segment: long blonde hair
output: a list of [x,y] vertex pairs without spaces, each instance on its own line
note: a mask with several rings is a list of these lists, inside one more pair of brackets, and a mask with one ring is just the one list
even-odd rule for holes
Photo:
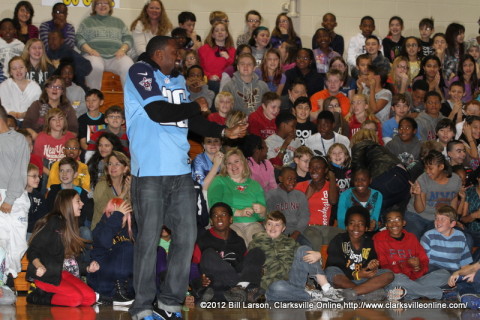
[[132,23],[129,30],[133,31],[139,21],[143,24],[143,31],[151,29],[151,26],[147,11],[148,7],[151,2],[158,2],[160,5],[160,10],[161,10],[158,27],[156,35],[166,35],[172,30],[173,26],[167,14],[163,4],[160,0],[149,0],[144,6],[140,14]]
[[[365,103],[367,106],[367,108],[365,110],[366,116],[366,120],[371,120],[377,123],[379,123],[380,122],[376,116],[372,113],[368,107],[368,101],[367,97],[363,94],[354,94],[352,98],[352,103],[355,97],[357,97],[361,98]],[[353,118],[354,115],[352,106],[350,106],[350,109],[348,113],[345,117],[346,122],[350,122]]]
[[44,72],[48,71],[48,64],[52,65],[52,64],[48,57],[47,58],[45,47],[43,43],[40,39],[36,38],[30,38],[26,43],[23,51],[21,56],[26,63],[27,71],[28,73],[28,70],[32,65],[30,61],[30,57],[29,50],[32,45],[38,41],[41,45],[43,52],[42,56],[41,56],[39,65],[42,72]]
[[403,61],[407,63],[407,71],[406,73],[408,77],[408,82],[409,86],[411,84],[410,67],[409,60],[407,57],[403,56],[398,56],[398,57],[394,59],[391,70],[389,74],[390,79],[392,80],[394,85],[396,84],[396,70],[399,63]]

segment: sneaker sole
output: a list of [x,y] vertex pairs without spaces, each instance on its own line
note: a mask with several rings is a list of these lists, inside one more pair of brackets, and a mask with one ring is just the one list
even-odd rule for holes
[[116,306],[124,306],[131,305],[134,301],[135,300],[132,300],[128,301],[113,301],[113,305]]

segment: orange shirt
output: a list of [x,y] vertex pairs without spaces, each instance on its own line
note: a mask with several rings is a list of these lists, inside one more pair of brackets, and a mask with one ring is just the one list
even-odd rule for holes
[[[324,100],[329,97],[330,97],[330,95],[327,89],[324,89],[312,95],[310,99],[312,107],[312,112],[318,111],[318,110],[322,107],[318,105],[318,100]],[[342,112],[342,116],[346,116],[348,114],[350,107],[350,100],[343,93],[339,92],[335,97],[338,99]]]

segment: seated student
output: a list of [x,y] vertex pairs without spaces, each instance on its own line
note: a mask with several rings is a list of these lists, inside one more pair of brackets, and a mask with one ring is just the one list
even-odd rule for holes
[[381,123],[377,117],[372,113],[367,100],[367,96],[363,94],[355,94],[351,101],[350,111],[348,113],[344,118],[348,125],[349,130],[348,135],[351,138],[362,128],[369,123],[372,123],[374,132],[376,132],[379,143],[383,144],[382,138]]
[[74,49],[75,47],[75,29],[73,25],[67,22],[68,8],[63,2],[58,2],[53,5],[52,10],[52,20],[46,21],[41,24],[39,28],[39,37],[44,44],[46,49],[49,50],[49,41],[48,36],[51,31],[57,30],[61,33],[63,38],[65,39],[65,43],[69,48]]
[[78,85],[74,82],[74,78],[76,74],[76,68],[73,62],[69,59],[62,59],[56,71],[61,77],[64,81],[66,89],[67,98],[70,102],[76,113],[77,118],[87,112],[86,104],[85,99],[85,92],[83,88]]
[[37,190],[41,178],[39,173],[39,169],[36,165],[29,163],[27,170],[27,182],[26,191],[28,192],[28,196],[30,200],[30,207],[28,213],[27,241],[30,236],[33,230],[35,224],[37,220],[38,220],[48,213],[48,208],[47,210],[45,195]]
[[87,273],[87,284],[99,294],[99,300],[102,304],[125,305],[130,305],[133,301],[133,250],[134,232],[132,229],[132,209],[130,204],[122,199],[118,198],[113,198],[108,202],[103,216],[93,231],[93,248],[90,253],[91,261],[99,264],[99,269],[96,273]]
[[216,160],[215,158],[218,157],[220,161],[223,154],[220,150],[222,145],[220,138],[210,137],[204,137],[203,144],[204,152],[196,156],[192,163],[192,176],[193,180],[203,186],[204,185],[204,181],[212,169],[214,170],[215,174],[220,170],[219,165],[215,166]]
[[372,65],[367,66],[367,75],[365,84],[360,81],[357,82],[358,88],[358,92],[365,94],[368,98],[368,102],[369,108],[374,115],[383,123],[389,119],[392,98],[392,94],[389,90],[384,88],[386,82],[387,76],[382,74],[378,68]]
[[326,73],[326,89],[317,92],[310,97],[310,100],[312,105],[311,120],[315,120],[319,113],[322,109],[323,105],[323,101],[328,97],[333,96],[337,98],[340,104],[342,116],[346,116],[350,108],[350,101],[340,90],[343,84],[342,78],[343,76],[339,70],[334,69]]
[[445,117],[447,117],[457,123],[462,121],[464,116],[464,109],[463,111],[464,104],[462,100],[465,92],[465,89],[462,83],[458,81],[453,81],[450,85],[448,89],[448,99],[442,103],[440,111]]
[[1,83],[5,79],[4,75],[9,75],[8,68],[9,62],[13,57],[21,55],[23,51],[24,47],[24,43],[17,39],[17,33],[14,21],[9,18],[5,18],[0,21],[0,65],[3,69],[0,72],[2,79]]
[[92,66],[91,62],[72,48],[69,47],[65,44],[63,36],[61,32],[57,30],[51,31],[48,35],[49,47],[46,54],[51,61],[57,68],[62,61],[69,61],[73,64],[75,72],[74,77],[74,81],[80,86],[84,88],[88,88],[85,82],[85,78],[90,74],[92,70]]
[[[323,103],[322,110],[330,111],[334,114],[335,124],[334,131],[340,134],[348,134],[350,131],[349,125],[341,113],[342,111],[339,100],[335,96],[331,96],[322,101]],[[350,111],[350,104],[349,109]],[[353,100],[353,94],[352,97]]]
[[[333,50],[343,56],[344,50],[344,39],[342,35],[336,34],[334,30],[337,25],[336,17],[333,13],[327,12],[329,13],[324,14],[322,18],[322,24],[321,22],[322,27],[326,29],[330,34],[331,41],[330,45]],[[318,45],[316,37],[316,32],[312,38],[312,49],[317,49]]]
[[425,97],[425,110],[419,113],[419,114],[415,119],[418,125],[418,129],[420,137],[420,140],[424,141],[429,140],[435,140],[436,138],[435,129],[438,122],[445,117],[440,113],[441,103],[442,98],[441,98],[440,94],[435,91],[429,91]]
[[281,55],[279,49],[271,48],[266,51],[263,59],[259,67],[255,71],[262,80],[267,83],[270,91],[281,95],[286,81],[286,77],[282,70],[281,59]]
[[313,50],[305,48],[302,48],[297,51],[296,58],[296,63],[295,67],[285,72],[286,77],[287,77],[283,93],[284,95],[287,94],[287,90],[291,87],[291,83],[299,78],[305,82],[306,86],[306,91],[309,97],[310,96],[324,88],[324,75],[317,72],[316,67],[311,63],[315,61],[314,60]]
[[408,115],[410,111],[410,105],[407,98],[405,94],[395,94],[392,99],[392,104],[391,109],[393,113],[393,117],[387,120],[382,123],[382,138],[385,145],[390,141],[398,134],[398,129],[400,120]]
[[447,157],[447,144],[455,138],[456,130],[455,125],[452,120],[448,119],[449,118],[444,118],[438,122],[435,128],[435,132],[437,137],[437,141],[441,143],[443,147],[443,152],[442,152],[445,157]]
[[345,219],[347,232],[338,234],[330,243],[327,250],[328,256],[326,264],[326,273],[328,281],[336,288],[344,289],[342,292],[346,300],[382,300],[386,298],[384,287],[391,283],[394,279],[394,275],[389,269],[380,269],[380,264],[378,260],[373,241],[365,232],[369,230],[370,220],[370,215],[367,209],[360,206],[354,206],[348,209]]
[[480,116],[480,101],[474,100],[471,101],[467,103],[466,103],[464,107],[464,111],[462,111],[462,121],[460,122],[456,121],[456,133],[457,131],[455,138],[456,139],[458,140],[464,131],[463,129],[464,127],[465,122],[467,118],[471,118],[473,116]]
[[317,121],[317,125],[318,133],[313,135],[305,141],[305,146],[309,147],[316,155],[326,156],[327,152],[331,145],[335,143],[342,143],[349,149],[350,144],[350,140],[345,136],[337,133],[333,131],[335,121],[333,113],[329,111],[322,111],[318,114]]
[[58,184],[52,184],[51,187],[46,196],[46,201],[47,209],[49,212],[53,209],[55,200],[57,195],[61,190],[68,189],[74,189],[79,195],[81,200],[84,205],[81,211],[81,214],[78,219],[78,223],[82,237],[88,240],[92,238],[89,229],[92,220],[93,212],[93,201],[88,196],[88,192],[81,187],[74,184],[73,182],[78,174],[78,165],[77,161],[69,157],[65,157],[59,161],[59,168],[58,172],[60,183]]
[[237,37],[236,46],[238,47],[243,44],[248,44],[248,42],[252,35],[252,33],[255,29],[261,25],[262,17],[260,13],[258,11],[254,10],[249,10],[245,15],[245,22],[246,24],[245,29],[245,33],[242,34]]
[[307,226],[310,218],[310,214],[307,200],[303,192],[294,189],[297,183],[296,174],[294,169],[290,167],[283,167],[278,178],[280,182],[277,188],[269,191],[266,194],[267,212],[280,211],[284,214],[286,220],[284,234],[301,243],[304,241],[302,234]]
[[306,85],[304,81],[300,79],[296,79],[290,83],[289,87],[285,88],[287,89],[287,94],[283,94],[281,97],[282,102],[281,105],[281,111],[291,111],[293,108],[294,103],[298,97],[307,97],[307,90]]
[[341,231],[339,228],[333,227],[334,215],[332,207],[338,203],[338,189],[336,183],[332,183],[335,179],[334,173],[328,169],[328,164],[325,157],[315,156],[310,160],[309,167],[309,171],[312,178],[310,181],[305,181],[298,183],[295,189],[304,193],[308,201],[308,205],[310,213],[310,218],[308,222],[308,226],[304,232],[304,236],[310,241],[312,249],[320,250],[321,246],[329,243],[333,237]]
[[262,267],[265,261],[265,254],[259,249],[253,249],[247,252],[244,240],[233,230],[229,228],[233,220],[233,213],[232,209],[228,204],[221,202],[216,202],[210,209],[210,217],[212,224],[212,228],[197,239],[197,245],[201,252],[200,269],[202,273],[202,285],[207,288],[204,292],[201,298],[202,303],[213,299],[222,301],[226,300],[231,301],[241,302],[245,301],[254,302],[265,292],[260,286]]
[[258,75],[254,71],[256,60],[251,54],[243,53],[238,56],[237,63],[237,70],[230,81],[226,83],[222,90],[223,91],[230,92],[234,98],[234,110],[239,110],[244,112],[247,114],[254,113],[261,104],[261,98],[263,94],[269,91],[267,84],[263,81],[259,79]]
[[91,135],[98,131],[106,129],[105,117],[103,113],[100,112],[100,108],[104,102],[104,95],[100,90],[96,89],[91,89],[86,92],[85,97],[87,112],[78,118],[79,128],[79,133],[78,137],[80,140],[80,145],[83,151],[87,151],[88,147],[87,143],[91,140]]
[[275,133],[276,127],[275,120],[280,111],[280,107],[281,101],[279,96],[274,92],[266,92],[262,98],[262,102],[261,106],[254,112],[249,115],[248,120],[248,130],[249,134],[253,134],[259,136],[263,139],[267,138],[271,135]]
[[310,100],[306,97],[301,96],[297,98],[294,103],[293,108],[293,113],[297,119],[296,132],[296,136],[300,141],[302,145],[305,145],[305,141],[314,134],[317,133],[317,129],[315,125],[310,120],[311,105]]
[[346,218],[346,214],[351,206],[360,206],[366,208],[369,213],[369,218],[370,224],[368,227],[369,231],[376,231],[379,227],[380,215],[380,211],[382,207],[383,196],[382,193],[369,187],[371,183],[371,179],[370,172],[365,168],[355,169],[352,175],[352,185],[354,186],[341,193],[338,203],[337,217],[338,227],[345,230],[347,226]]
[[251,178],[260,184],[265,192],[276,188],[277,184],[275,178],[274,168],[271,162],[267,160],[267,154],[268,148],[264,140],[260,137],[256,135],[248,135],[244,137],[240,147],[244,155],[247,159],[251,174]]
[[461,141],[457,140],[452,140],[448,142],[446,149],[447,155],[448,160],[449,158],[449,163],[452,167],[456,166],[460,166],[464,168],[468,168],[469,169],[469,173],[471,173],[472,169],[466,166],[465,167],[466,153],[466,148],[465,144]]
[[201,38],[195,31],[196,17],[194,13],[186,11],[184,11],[178,14],[178,25],[187,31],[187,47],[191,49],[196,50],[201,47],[202,43]]
[[360,28],[361,32],[351,38],[349,44],[347,54],[347,61],[350,67],[351,68],[355,68],[356,62],[357,57],[362,54],[366,53],[365,48],[365,41],[367,37],[372,35],[375,30],[375,23],[374,19],[370,16],[363,16],[361,20],[359,28]]
[[399,121],[398,130],[397,134],[388,142],[385,146],[390,152],[399,158],[404,166],[407,167],[411,164],[420,159],[420,154],[421,144],[416,135],[417,133],[417,123],[413,118],[409,117],[404,117]]
[[[263,289],[267,289],[266,295],[267,301],[330,301],[339,302],[344,301],[340,291],[333,288],[327,280],[321,264],[321,255],[319,251],[313,250],[308,246],[300,246],[292,239],[283,234],[286,228],[286,217],[279,211],[273,211],[268,214],[266,220],[266,231],[255,235],[255,236],[249,247],[250,250],[260,249],[265,255],[266,259],[263,267],[265,271],[261,284]],[[306,290],[305,287],[308,278],[313,278],[323,290]]]
[[[73,180],[73,184],[82,188],[86,190],[86,191],[90,191],[90,175],[88,170],[88,166],[79,160],[80,150],[81,152],[79,141],[75,138],[67,140],[63,148],[63,152],[65,156],[73,159],[77,161],[78,167],[77,174]],[[60,184],[61,180],[59,176],[59,161],[55,161],[51,166],[47,184],[47,189],[50,189],[51,185],[56,184]]]
[[[339,190],[339,194],[346,190],[350,187],[351,175],[351,158],[348,149],[344,145],[339,143],[334,143],[329,149],[327,154],[327,158],[329,162],[330,166],[330,170],[334,173],[336,184]],[[335,207],[335,212],[337,211]]]
[[295,130],[296,124],[296,119],[293,114],[286,112],[282,112],[277,116],[275,121],[276,125],[276,133],[268,137],[265,141],[268,148],[267,157],[275,167],[279,167],[292,164],[293,163],[294,153],[297,148],[301,146],[300,140],[296,138],[296,134]]
[[426,254],[424,249],[416,237],[403,229],[406,223],[403,214],[396,209],[391,209],[385,213],[385,221],[386,229],[374,235],[373,238],[375,248],[381,268],[390,270],[395,273],[395,280],[388,286],[391,288],[400,287],[404,289],[403,294],[393,298],[398,298],[393,300],[398,300],[404,296],[406,300],[410,300],[425,297],[423,298],[441,300],[443,292],[441,287],[447,284],[450,274],[445,270],[441,269],[429,272],[429,259]]
[[310,160],[314,155],[311,149],[305,146],[301,146],[295,150],[294,155],[295,168],[296,176],[296,181],[298,182],[307,181],[311,179],[309,171],[309,164]]
[[381,45],[378,37],[373,35],[366,37],[365,44],[365,48],[366,52],[370,57],[373,66],[375,66],[378,70],[380,75],[386,77],[389,73],[391,69],[391,65],[389,59],[382,54],[382,51],[380,51]]
[[464,233],[454,228],[457,220],[457,213],[453,207],[446,205],[438,208],[435,213],[435,218],[434,222],[435,228],[428,231],[421,238],[421,245],[423,246],[430,261],[429,270],[445,269],[452,272],[460,268],[473,262],[469,247]]
[[467,304],[467,308],[479,310],[480,308],[480,261],[477,259],[473,264],[466,265],[452,273],[448,283],[452,287],[456,287],[458,289],[454,292],[459,301]]
[[330,32],[325,28],[320,28],[315,31],[314,37],[316,40],[316,46],[313,50],[317,69],[317,72],[325,74],[329,71],[329,65],[332,58],[342,55],[331,48],[331,44],[332,40]]
[[209,121],[215,122],[221,125],[225,125],[226,119],[229,114],[233,109],[234,101],[233,95],[230,92],[222,91],[216,95],[214,102],[214,106],[217,112],[210,113],[207,117]]
[[457,174],[451,172],[450,166],[441,152],[432,149],[423,159],[425,166],[425,172],[419,176],[411,188],[412,195],[405,214],[405,220],[407,221],[406,230],[415,234],[420,239],[424,233],[434,227],[436,208],[446,205],[457,206],[457,195],[461,186],[461,181]]
[[412,90],[412,91],[409,96],[410,101],[411,111],[413,113],[417,113],[417,114],[425,110],[425,97],[427,93],[429,90],[428,84],[423,80],[418,80],[414,82],[413,81]]
[[87,151],[85,157],[85,162],[89,162],[88,161],[95,151],[100,136],[106,132],[112,133],[116,135],[120,140],[123,147],[123,152],[128,155],[129,151],[129,145],[128,138],[126,132],[124,128],[125,121],[125,117],[124,110],[119,106],[114,105],[108,108],[105,113],[105,122],[107,126],[106,129],[100,130],[91,135],[90,139],[91,140],[87,141],[88,145]]
[[209,108],[211,108],[215,96],[214,92],[208,89],[208,85],[204,80],[204,73],[202,67],[198,65],[194,65],[187,69],[185,77],[186,79],[186,85],[188,90],[190,94],[189,99],[193,101],[199,98],[204,98],[207,103]]

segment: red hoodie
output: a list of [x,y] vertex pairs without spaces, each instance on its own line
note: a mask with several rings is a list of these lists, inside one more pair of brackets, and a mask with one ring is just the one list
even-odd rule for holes
[[[396,240],[395,238],[391,237],[388,230],[384,230],[374,235],[373,239],[375,248],[381,268],[391,270],[395,273],[402,273],[408,276],[411,280],[415,280],[421,277],[428,272],[429,260],[423,248],[415,235],[404,230],[402,230],[404,236],[402,240]],[[418,257],[420,261],[420,269],[417,273],[413,269],[406,261],[411,257]]]

